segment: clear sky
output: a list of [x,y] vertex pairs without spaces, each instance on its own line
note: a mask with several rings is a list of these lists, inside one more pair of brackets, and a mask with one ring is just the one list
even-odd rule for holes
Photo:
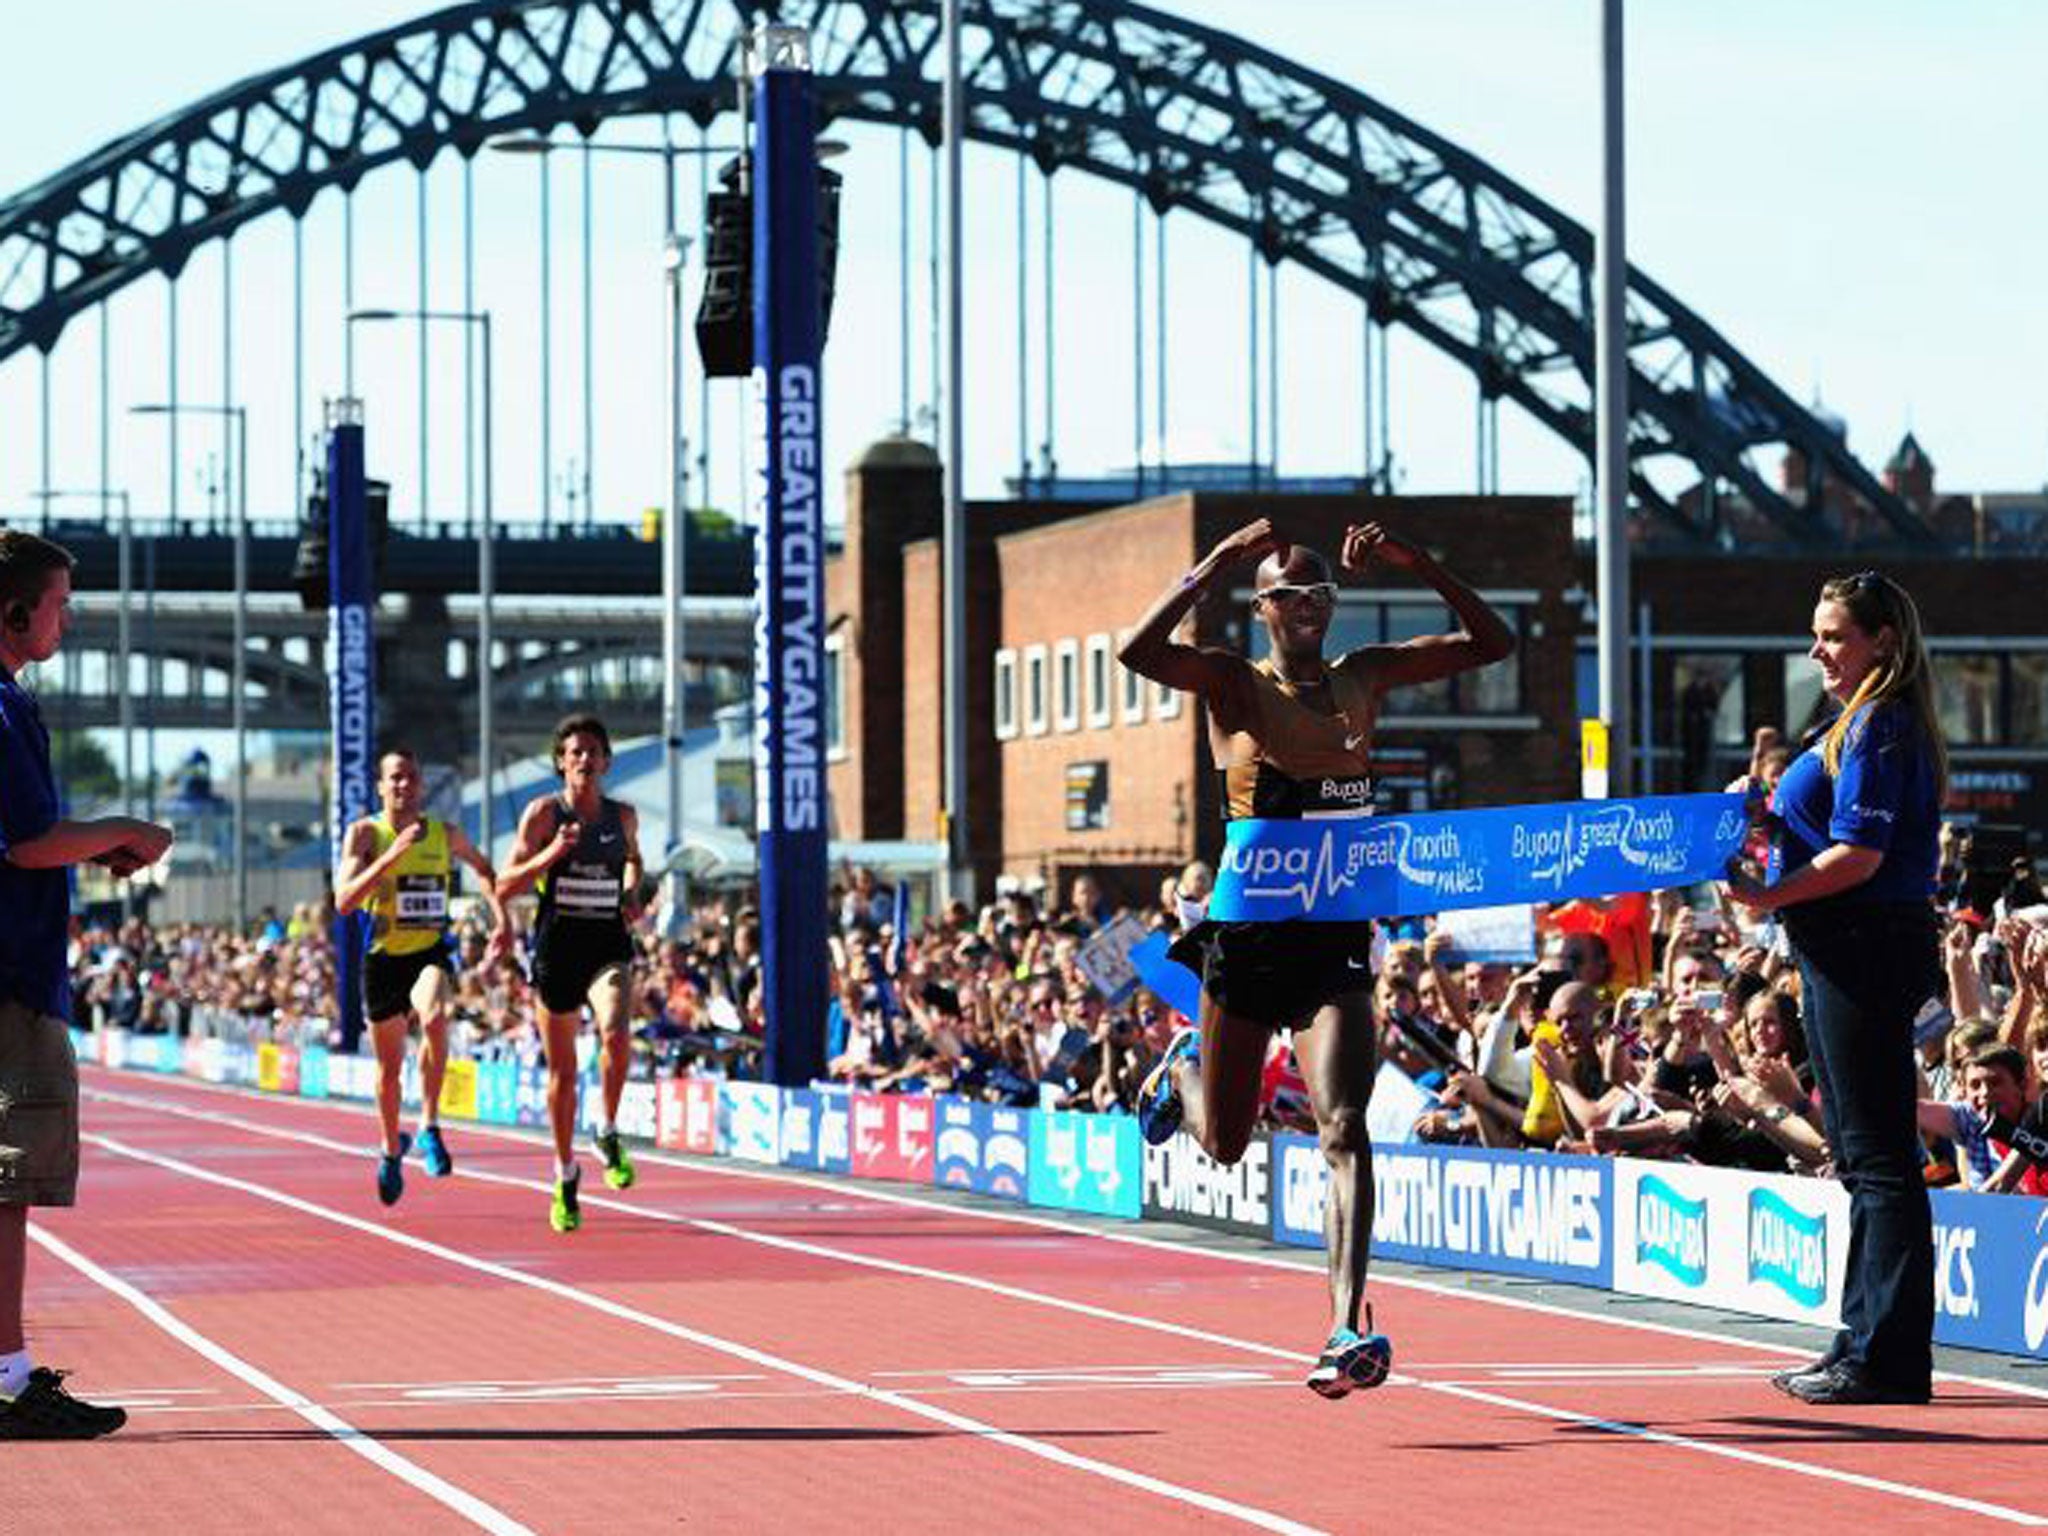
[[[1848,421],[1852,447],[1875,464],[1910,424],[1950,488],[2023,489],[2048,481],[2048,316],[2036,287],[2048,236],[2037,158],[2048,137],[2048,8],[2033,0],[1639,0],[1629,7],[1630,255],[1801,399],[1819,398]],[[1164,10],[1244,35],[1376,96],[1590,223],[1597,189],[1597,0],[1178,0]],[[421,12],[414,4],[359,0],[340,10],[252,0],[70,0],[13,13],[0,63],[0,194],[20,189],[119,134],[245,76]],[[595,489],[602,516],[621,516],[661,498],[658,201],[646,167],[615,159],[597,177]],[[1061,323],[1057,447],[1062,469],[1080,474],[1130,462],[1131,198],[1067,173],[1058,178]],[[849,128],[847,233],[827,383],[828,451],[843,462],[898,416],[894,136]],[[535,162],[487,155],[479,160],[479,295],[499,320],[499,499],[509,516],[527,515],[540,499]],[[1171,442],[1183,458],[1244,453],[1244,251],[1183,214],[1170,219]],[[1016,463],[1013,160],[971,151],[970,492],[991,492]],[[1282,277],[1282,469],[1347,472],[1358,464],[1356,309],[1311,278]],[[238,238],[235,389],[252,407],[252,497],[259,511],[287,505],[291,483],[287,229],[274,218]],[[1413,340],[1396,339],[1392,444],[1412,491],[1470,489],[1474,478],[1471,381]],[[115,479],[159,507],[168,466],[161,424],[124,418],[125,404],[163,395],[163,284],[151,278],[115,301]],[[576,165],[555,157],[553,474],[583,458]],[[359,382],[370,412],[373,467],[395,480],[399,515],[418,503],[414,338],[388,329],[362,338]],[[412,303],[413,175],[391,170],[365,184],[359,199],[358,302]],[[54,484],[90,485],[98,470],[93,325],[74,325],[52,368]],[[339,387],[338,198],[326,196],[308,220],[308,413]],[[37,366],[20,356],[0,368],[0,509],[20,507],[38,483]],[[222,392],[218,256],[201,253],[183,282],[183,399],[216,401]],[[432,343],[430,484],[436,506],[460,510],[459,363],[452,335]],[[1572,492],[1585,475],[1578,458],[1509,407],[1503,413],[1502,479],[1506,490]],[[457,300],[457,172],[451,155],[431,175],[433,302]],[[925,155],[915,151],[913,403],[929,398],[924,358]],[[713,428],[713,499],[735,500],[740,417],[724,385]],[[190,511],[218,429],[194,424],[184,446],[180,493]],[[1044,437],[1034,373],[1029,440]]]
[[[1786,386],[1847,418],[1853,448],[1877,461],[1911,424],[1949,487],[2016,490],[2048,480],[2048,387],[2038,366],[2048,325],[2034,288],[2048,234],[2033,156],[2047,139],[2048,8],[2022,0],[1808,0],[1792,7],[1766,0],[1640,0],[1629,9],[1630,254]],[[1596,0],[1182,0],[1168,11],[1242,34],[1377,96],[1585,220],[1597,194]],[[129,0],[75,0],[15,16],[0,76],[0,190],[21,188],[118,134],[249,74],[420,12],[412,4],[357,0],[345,13],[252,0],[201,0],[175,8]],[[603,516],[659,500],[659,291],[651,271],[659,211],[644,167],[600,161],[596,199],[596,495]],[[1074,473],[1130,461],[1130,199],[1070,175],[1059,178],[1059,461]],[[827,388],[832,453],[846,459],[897,417],[895,150],[887,134],[851,129],[847,240]],[[1243,248],[1182,216],[1169,220],[1170,442],[1183,457],[1244,453]],[[534,162],[487,156],[479,163],[479,296],[499,317],[499,500],[513,517],[540,501]],[[974,155],[969,489],[990,492],[1016,462],[1014,173],[1004,157]],[[1282,277],[1280,462],[1287,471],[1350,471],[1358,461],[1356,313],[1313,278]],[[273,219],[238,240],[235,389],[252,407],[252,498],[260,510],[287,504],[291,470],[284,226]],[[1473,476],[1471,384],[1462,372],[1396,335],[1392,443],[1411,491],[1467,489]],[[555,173],[553,504],[560,513],[582,444],[577,169],[559,156]],[[411,336],[363,335],[359,367],[379,470],[397,481],[399,514],[417,503],[416,360]],[[358,302],[412,300],[413,176],[387,171],[359,197]],[[52,484],[93,484],[98,446],[91,326],[78,325],[53,364]],[[338,199],[328,196],[308,220],[309,416],[338,385]],[[163,395],[163,285],[150,279],[116,301],[116,406]],[[0,507],[18,507],[40,481],[36,366],[19,356],[0,370]],[[183,399],[221,397],[218,257],[202,253],[183,283]],[[1508,490],[1574,491],[1585,473],[1576,457],[1509,407],[1504,413],[1502,480]],[[429,480],[435,506],[460,506],[453,337],[433,343]],[[168,467],[160,423],[116,419],[113,478],[160,506]],[[456,297],[456,169],[450,156],[431,175],[433,301]],[[739,414],[726,386],[713,421],[713,496],[729,504],[737,489]],[[180,496],[193,508],[218,430],[195,423],[182,452]],[[914,156],[914,265],[926,260],[923,151]],[[920,271],[911,397],[929,399]],[[1046,434],[1033,382],[1029,441]]]

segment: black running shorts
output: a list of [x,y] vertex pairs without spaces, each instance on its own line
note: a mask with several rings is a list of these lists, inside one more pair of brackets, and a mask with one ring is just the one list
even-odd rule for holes
[[1237,1017],[1282,1028],[1305,1027],[1319,1008],[1348,994],[1369,992],[1372,984],[1370,964],[1372,925],[1368,922],[1229,922],[1203,921],[1184,934],[1170,947],[1169,956],[1201,976],[1204,989],[1219,1007]]
[[630,966],[633,958],[632,941],[622,928],[608,925],[591,934],[575,933],[573,923],[553,929],[536,947],[533,975],[543,1008],[553,1014],[576,1014],[585,1006],[592,983],[610,966]]
[[396,955],[373,949],[366,954],[363,977],[365,1014],[374,1023],[403,1015],[412,1010],[412,989],[419,976],[431,966],[452,974],[445,945],[437,944],[423,950]]

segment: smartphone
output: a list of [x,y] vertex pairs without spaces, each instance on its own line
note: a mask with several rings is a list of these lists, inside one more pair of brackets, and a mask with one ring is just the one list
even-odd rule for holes
[[1694,923],[1695,931],[1701,933],[1718,933],[1723,930],[1724,922],[1721,912],[1713,909],[1702,909],[1695,912]]
[[1634,988],[1627,991],[1624,997],[1625,1004],[1632,1013],[1639,1013],[1658,1004],[1661,995],[1653,988]]
[[1694,995],[1694,1003],[1702,1011],[1710,1015],[1720,1013],[1724,1004],[1724,992],[1718,988],[1697,991]]

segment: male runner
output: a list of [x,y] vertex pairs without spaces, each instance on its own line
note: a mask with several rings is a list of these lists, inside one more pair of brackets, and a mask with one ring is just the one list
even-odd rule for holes
[[531,802],[523,813],[502,890],[517,890],[538,877],[539,897],[534,962],[549,1073],[549,1112],[556,1154],[550,1224],[559,1233],[580,1227],[579,1169],[572,1152],[578,1102],[577,1039],[586,1001],[600,1029],[604,1118],[595,1142],[609,1187],[622,1190],[633,1184],[636,1172],[616,1130],[617,1111],[630,1063],[628,1012],[633,948],[626,922],[643,873],[634,807],[603,795],[602,782],[613,758],[608,733],[596,716],[581,713],[564,719],[554,733],[553,755],[562,791]]
[[[49,737],[34,696],[20,681],[24,669],[53,658],[68,628],[73,556],[61,547],[24,530],[0,529],[0,1440],[90,1439],[114,1432],[126,1422],[125,1409],[75,1398],[63,1385],[64,1372],[34,1365],[23,1327],[28,1208],[72,1206],[79,1168],[78,1075],[67,1024],[72,1012],[69,963],[70,867],[91,862],[124,879],[164,856],[172,841],[171,829],[128,817],[68,820],[52,769]],[[1,1499],[15,1507],[34,1473],[25,1468],[13,1472],[14,1485]]]
[[[1338,590],[1325,556],[1285,540],[1262,518],[1230,535],[1157,601],[1119,653],[1122,664],[1159,683],[1195,694],[1208,706],[1211,753],[1224,774],[1225,819],[1359,817],[1372,812],[1372,737],[1381,699],[1389,690],[1439,679],[1506,658],[1513,650],[1513,635],[1486,602],[1419,548],[1371,523],[1347,527],[1340,555],[1344,571],[1357,575],[1377,564],[1412,572],[1438,591],[1464,629],[1363,647],[1330,661],[1322,653]],[[1185,933],[1171,953],[1203,976],[1200,1025],[1177,1035],[1141,1090],[1139,1112],[1146,1140],[1161,1143],[1183,1125],[1211,1157],[1232,1165],[1246,1149],[1257,1115],[1263,1065],[1272,1031],[1291,1028],[1330,1174],[1325,1223],[1334,1327],[1307,1385],[1328,1398],[1383,1381],[1391,1368],[1392,1346],[1382,1335],[1358,1332],[1374,1208],[1366,1115],[1376,1071],[1369,923],[1202,923]],[[1177,643],[1172,633],[1201,597],[1256,560],[1254,600],[1269,637],[1269,656],[1255,664],[1229,652]]]
[[386,749],[379,760],[380,815],[355,821],[345,832],[335,894],[338,913],[368,910],[374,925],[364,968],[365,1005],[378,1062],[378,1102],[382,1131],[376,1185],[382,1204],[395,1205],[403,1192],[403,1160],[414,1139],[399,1130],[401,1087],[406,1041],[411,1022],[418,1021],[421,1118],[418,1143],[427,1174],[446,1178],[454,1167],[438,1123],[438,1105],[448,1058],[447,1023],[452,994],[447,919],[452,860],[459,859],[475,872],[495,925],[483,961],[488,968],[506,953],[511,934],[491,865],[459,826],[422,815],[423,781],[415,754],[403,746]]

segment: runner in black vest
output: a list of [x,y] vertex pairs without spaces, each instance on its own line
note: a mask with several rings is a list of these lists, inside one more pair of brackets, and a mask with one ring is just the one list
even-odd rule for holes
[[[1381,697],[1391,689],[1433,681],[1506,658],[1513,650],[1513,635],[1485,601],[1420,549],[1372,524],[1346,528],[1342,569],[1359,575],[1376,564],[1412,572],[1434,588],[1464,627],[1461,631],[1367,646],[1326,661],[1322,650],[1338,591],[1326,557],[1283,539],[1262,518],[1225,538],[1157,601],[1119,652],[1123,666],[1162,684],[1195,694],[1208,706],[1210,749],[1224,776],[1225,819],[1363,816],[1372,812],[1372,739]],[[1177,942],[1173,954],[1203,976],[1200,1027],[1176,1036],[1140,1093],[1139,1117],[1147,1141],[1163,1142],[1182,1126],[1215,1160],[1234,1165],[1247,1149],[1257,1115],[1264,1063],[1273,1029],[1291,1029],[1330,1173],[1325,1223],[1334,1329],[1307,1384],[1328,1398],[1387,1379],[1392,1347],[1380,1334],[1358,1332],[1374,1210],[1367,1109],[1376,1073],[1369,924],[1200,922]],[[1266,624],[1270,655],[1256,665],[1233,653],[1177,643],[1172,634],[1206,592],[1235,580],[1255,560],[1254,607]]]
[[563,788],[526,806],[500,891],[516,890],[537,879],[539,891],[534,966],[550,1079],[548,1105],[557,1158],[550,1224],[561,1233],[580,1227],[579,1172],[572,1150],[578,1108],[577,1039],[586,1002],[601,1032],[601,1065],[604,1117],[596,1142],[608,1186],[623,1190],[634,1181],[634,1168],[617,1132],[616,1115],[630,1063],[629,1005],[633,944],[626,924],[636,907],[643,866],[637,843],[637,813],[632,806],[603,796],[601,784],[612,757],[608,733],[595,715],[573,715],[555,729],[553,757]]

